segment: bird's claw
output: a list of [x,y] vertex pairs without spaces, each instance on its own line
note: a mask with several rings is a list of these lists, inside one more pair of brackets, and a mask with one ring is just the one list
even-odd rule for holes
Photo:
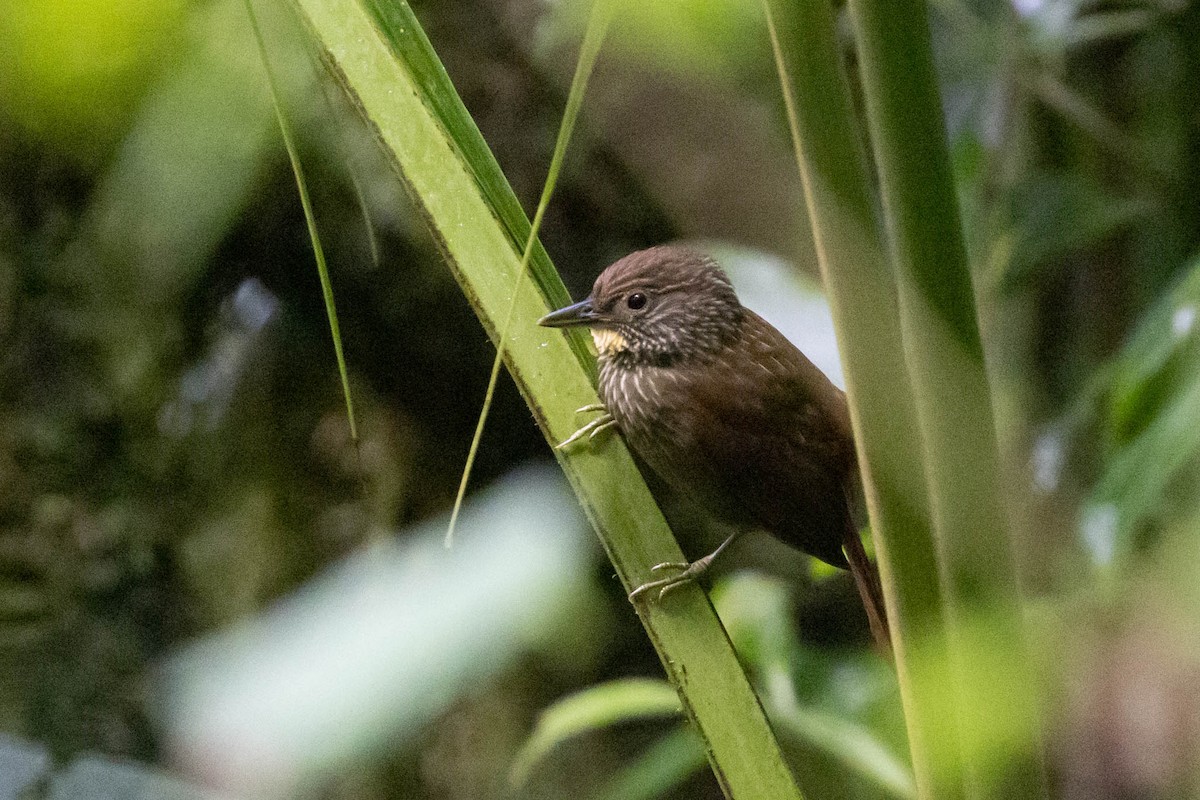
[[683,562],[663,562],[652,567],[651,572],[659,573],[669,569],[679,570],[678,574],[665,577],[645,583],[637,587],[629,593],[628,598],[631,602],[635,602],[640,596],[659,589],[658,598],[660,603],[668,593],[694,581],[704,570],[707,565],[700,566],[698,562],[689,563]]
[[651,581],[635,588],[628,596],[631,602],[644,593],[659,589],[658,598],[660,602],[667,593],[695,580],[705,573],[714,561],[742,532],[738,530],[730,536],[713,552],[690,563],[684,562],[664,562],[654,565],[651,569],[651,573],[659,573],[668,570],[678,570],[678,574]]
[[556,450],[564,450],[574,443],[587,436],[590,441],[603,431],[615,426],[616,422],[612,415],[607,410],[603,404],[597,403],[586,405],[576,410],[577,414],[599,411],[605,412],[600,416],[586,424],[569,437],[556,446]]

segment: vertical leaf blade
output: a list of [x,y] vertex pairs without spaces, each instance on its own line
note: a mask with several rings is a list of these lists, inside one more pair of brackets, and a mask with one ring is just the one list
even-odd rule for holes
[[[889,246],[899,291],[901,327],[925,454],[941,575],[947,589],[947,607],[958,707],[967,716],[962,738],[969,796],[994,798],[1046,796],[1038,712],[1023,632],[1015,561],[1003,497],[998,443],[964,239],[958,209],[924,0],[849,0],[856,35],[871,139],[878,169]],[[985,738],[973,735],[989,723],[979,715],[989,709],[1005,709],[1019,725],[1020,752],[1006,770],[984,769],[988,754],[974,746]],[[989,647],[979,647],[971,628],[981,619],[988,620]],[[1016,690],[1001,698],[997,693],[1001,686]]]
[[957,779],[957,726],[953,707],[948,707],[943,687],[950,681],[943,629],[944,609],[929,511],[918,423],[901,344],[899,310],[872,199],[865,153],[840,60],[832,8],[827,0],[803,0],[795,4],[766,0],[765,6],[776,49],[788,114],[826,290],[837,330],[878,559],[883,580],[916,781],[922,797],[952,798],[961,795]]

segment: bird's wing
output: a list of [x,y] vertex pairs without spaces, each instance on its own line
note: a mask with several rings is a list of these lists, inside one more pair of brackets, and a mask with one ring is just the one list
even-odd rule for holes
[[709,491],[724,504],[724,516],[765,529],[793,545],[840,567],[846,563],[840,549],[847,518],[844,484],[854,465],[853,441],[844,395],[796,348],[760,317],[750,316],[737,347],[707,369],[696,371],[695,397],[697,462],[707,465]]

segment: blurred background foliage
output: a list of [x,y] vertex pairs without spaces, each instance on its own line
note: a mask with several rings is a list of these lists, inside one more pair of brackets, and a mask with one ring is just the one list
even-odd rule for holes
[[[460,550],[446,553],[427,543],[453,496],[485,387],[492,349],[368,130],[344,100],[285,2],[256,2],[299,146],[332,272],[363,438],[350,441],[308,235],[241,0],[0,0],[0,729],[31,749],[0,742],[0,755],[58,770],[66,784],[127,786],[126,761],[183,770],[195,779],[313,798],[719,797],[694,743],[671,717],[604,708],[545,747],[514,788],[509,770],[542,711],[561,697],[614,679],[661,675],[654,655],[598,547],[583,533],[551,471],[526,468],[550,456],[512,384],[503,381],[477,463],[475,515]],[[1056,794],[1068,798],[1199,797],[1200,597],[1200,332],[1200,8],[1185,0],[935,0],[932,22],[1005,452],[1022,569],[1036,631]],[[639,246],[680,238],[700,241],[727,262],[749,305],[769,311],[828,372],[838,371],[826,310],[797,273],[817,274],[800,187],[757,2],[644,3],[616,20],[541,238],[577,297],[604,265]],[[812,797],[910,797],[902,719],[887,669],[870,651],[848,582],[812,573],[804,558],[763,537],[745,540],[717,580],[717,603]],[[541,191],[587,6],[513,0],[429,0],[412,3],[447,70],[527,210]],[[329,723],[308,741],[309,765],[284,778],[280,752],[265,748],[239,770],[215,768],[207,732],[239,730],[256,690],[288,677],[230,660],[227,680],[188,677],[211,635],[272,644],[271,631],[302,630],[355,590],[383,621],[372,656],[324,664],[336,636],[287,639],[282,662],[313,665],[311,718]],[[373,568],[394,579],[398,594],[363,589]],[[390,715],[371,714],[362,687],[374,687]],[[426,641],[430,625],[461,634]],[[667,503],[680,525],[697,522]]]

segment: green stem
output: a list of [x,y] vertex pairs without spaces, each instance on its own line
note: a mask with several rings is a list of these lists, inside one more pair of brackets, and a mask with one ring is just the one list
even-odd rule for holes
[[[896,273],[905,350],[925,446],[932,512],[943,580],[946,586],[958,709],[969,722],[962,732],[968,789],[971,797],[1001,798],[1046,796],[1038,714],[1022,628],[1016,568],[1003,499],[997,439],[968,263],[949,158],[924,0],[850,0],[872,141],[879,173],[889,246]],[[1004,711],[1015,753],[1002,770],[987,768],[995,757],[983,746],[989,710]],[[986,647],[977,634],[986,625]]]
[[943,687],[949,682],[942,597],[924,479],[923,450],[901,342],[899,312],[872,198],[865,154],[838,50],[833,12],[827,0],[763,0],[826,291],[837,330],[874,541],[884,587],[917,787],[922,797],[952,798],[960,796],[957,774],[957,720]]
[[[581,338],[537,327],[535,320],[566,301],[568,295],[543,250],[535,245],[529,260],[531,282],[519,279],[530,226],[457,96],[407,4],[367,0],[294,0],[344,85],[377,134],[385,154],[405,182],[455,276],[493,341],[499,341],[502,324],[517,297],[504,361],[548,441],[559,443],[578,428],[575,410],[598,400],[593,384],[594,366]],[[727,795],[742,800],[786,800],[800,796],[760,705],[705,594],[696,586],[672,595],[667,603],[638,605],[638,613],[688,716],[696,725],[715,773]],[[631,588],[649,579],[651,564],[683,558],[623,441],[614,436],[555,454],[626,587]]]

